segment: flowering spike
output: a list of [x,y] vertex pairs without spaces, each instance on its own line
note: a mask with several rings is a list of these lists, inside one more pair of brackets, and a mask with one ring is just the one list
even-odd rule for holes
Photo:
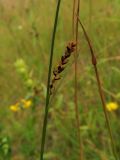
[[68,58],[70,57],[72,52],[74,52],[76,47],[76,43],[74,42],[69,42],[64,53],[64,55],[62,55],[59,65],[53,70],[53,77],[52,81],[50,85],[50,94],[52,94],[52,90],[54,87],[54,83],[55,85],[56,80],[60,80],[61,79],[60,75],[61,71],[62,73],[65,68],[65,64],[67,64],[69,60]]

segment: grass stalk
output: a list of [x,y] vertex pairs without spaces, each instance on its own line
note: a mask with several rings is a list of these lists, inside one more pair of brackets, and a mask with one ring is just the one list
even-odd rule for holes
[[42,134],[41,149],[40,156],[40,160],[43,160],[43,157],[45,145],[46,133],[48,118],[49,105],[50,97],[50,82],[51,78],[52,64],[53,60],[54,48],[55,39],[57,26],[58,18],[60,7],[61,0],[58,0],[56,11],[54,25],[52,39],[51,44],[50,59],[49,64],[48,79],[47,86],[46,101],[45,112],[43,125]]
[[92,27],[91,29],[92,24],[92,2],[93,4],[92,0],[89,0],[89,30],[91,34],[91,32]]
[[106,123],[108,130],[111,142],[111,146],[115,160],[118,160],[117,155],[117,154],[114,141],[111,127],[108,115],[106,109],[106,105],[104,95],[101,84],[99,75],[97,67],[97,62],[94,51],[93,52],[93,48],[88,35],[81,21],[77,15],[79,23],[82,28],[84,34],[89,47],[92,59],[92,63],[94,67],[96,78],[98,86],[98,88],[101,100],[104,113],[106,121]]
[[75,35],[75,40],[77,45],[76,46],[76,51],[74,55],[75,63],[75,91],[74,96],[75,110],[76,122],[77,130],[77,134],[79,145],[79,160],[83,160],[83,154],[82,143],[80,129],[80,118],[79,114],[78,99],[78,76],[77,78],[78,72],[78,64],[77,60],[78,54],[77,56],[78,52],[78,23],[79,25],[78,20],[76,17],[75,14],[75,5],[76,7],[76,12],[78,17],[79,17],[80,7],[80,0],[76,1],[74,0],[73,7],[74,11],[73,9],[74,16],[72,16],[76,18],[75,20],[75,24],[74,25],[74,18],[73,21],[73,27],[75,26],[75,28],[73,28],[74,33],[73,31],[73,38]]
[[73,36],[74,38],[75,25],[75,12],[76,4],[76,0],[73,0],[73,10],[72,23],[72,28]]

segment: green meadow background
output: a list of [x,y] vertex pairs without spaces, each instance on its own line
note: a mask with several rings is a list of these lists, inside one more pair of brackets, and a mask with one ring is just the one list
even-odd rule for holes
[[[45,100],[50,50],[51,41],[57,0],[0,0],[0,160],[39,160],[42,128],[42,124],[44,116]],[[84,0],[86,1],[81,0],[80,11],[80,17],[92,42],[98,63],[98,68],[102,85],[102,88],[105,94],[106,104],[110,102],[117,103],[118,109],[114,111],[108,112],[118,158],[120,160],[120,73],[120,0]],[[78,100],[80,120],[80,127],[82,142],[83,156],[83,160],[115,160],[112,152],[110,140],[101,103],[94,71],[91,60],[89,49],[80,26],[78,37],[79,41],[78,72]],[[74,56],[71,56],[69,61],[63,74],[61,74],[61,79],[55,86],[56,90],[55,94],[51,97],[46,141],[44,159],[47,160],[79,160],[79,146],[77,134],[74,105]],[[62,0],[61,5],[55,44],[53,64],[53,68],[58,64],[68,42],[73,40],[72,29],[73,0]],[[30,77],[37,85],[39,93],[36,97],[34,106],[15,112],[10,111],[10,106],[15,104],[31,94],[31,89],[24,83],[24,79],[16,68],[15,63],[22,59],[26,65]]]

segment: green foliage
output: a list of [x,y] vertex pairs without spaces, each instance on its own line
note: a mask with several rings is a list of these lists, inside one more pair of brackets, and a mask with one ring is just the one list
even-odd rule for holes
[[[20,1],[13,2],[13,7],[11,7],[12,0],[10,2],[5,0],[4,4],[0,2],[0,88],[0,105],[1,109],[0,114],[0,160],[39,160],[42,128],[44,115],[46,91],[47,89],[46,84],[48,72],[49,54],[51,39],[51,35],[53,28],[54,15],[56,6],[56,0],[48,1],[40,0]],[[120,25],[119,0],[112,1],[102,0],[99,2],[91,0],[91,9],[87,0],[81,3],[80,16],[90,36],[97,57],[99,70],[102,83],[103,90],[105,94],[106,103],[113,102],[118,104],[118,109],[108,113],[113,133],[115,144],[117,151],[118,157],[120,157],[120,124],[119,120],[120,114],[120,72],[119,39]],[[80,121],[81,124],[80,129],[82,137],[82,141],[84,154],[84,160],[114,160],[112,152],[111,145],[99,96],[93,68],[91,62],[88,52],[89,52],[81,29],[79,27],[79,36],[78,77],[78,98]],[[71,59],[61,79],[56,86],[56,91],[50,100],[50,108],[48,116],[48,126],[46,138],[46,144],[44,158],[46,160],[75,160],[79,159],[79,146],[77,138],[77,132],[75,119],[74,102],[74,74],[73,59]],[[63,1],[61,7],[56,38],[52,70],[60,58],[68,41],[72,39],[72,31],[71,27],[72,13],[72,1]],[[24,109],[17,112],[12,112],[8,107],[22,101],[23,98],[25,101],[32,100],[32,105],[28,109]]]
[[9,160],[11,159],[11,145],[9,137],[4,137],[6,136],[0,138],[0,160],[4,159]]

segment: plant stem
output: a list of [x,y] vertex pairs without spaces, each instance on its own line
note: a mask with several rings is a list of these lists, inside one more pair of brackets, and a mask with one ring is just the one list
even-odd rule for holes
[[[83,158],[83,154],[82,143],[80,129],[80,119],[79,114],[78,99],[78,80],[77,76],[78,72],[78,64],[77,60],[78,54],[77,56],[78,50],[78,23],[79,25],[78,20],[77,18],[75,20],[75,24],[73,23],[73,28],[74,26],[75,25],[75,28],[74,27],[73,30],[74,32],[74,28],[75,30],[75,31],[74,33],[73,31],[73,36],[74,38],[74,34],[75,32],[75,38],[77,46],[76,44],[76,51],[74,55],[75,61],[75,91],[74,96],[75,110],[76,122],[77,130],[77,134],[79,145],[79,160],[82,160]],[[74,9],[73,11],[74,15],[73,17],[76,17],[75,14],[75,6],[76,6],[76,13],[79,18],[80,6],[80,0],[77,0],[77,5],[76,5],[76,1],[74,0],[74,5],[73,9]]]
[[92,0],[89,0],[89,30],[91,34],[91,32],[92,27],[91,29],[92,24],[92,2],[93,4]]
[[40,160],[43,160],[44,149],[45,145],[46,133],[47,126],[48,116],[49,107],[50,95],[50,82],[51,78],[52,64],[53,61],[54,47],[55,40],[57,25],[59,12],[61,0],[58,0],[56,11],[54,26],[53,32],[51,45],[50,58],[49,65],[48,78],[47,87],[46,100],[45,113],[43,125],[42,134],[41,149],[40,156]]
[[101,84],[98,71],[97,66],[97,61],[94,53],[93,48],[91,44],[90,40],[86,31],[82,23],[79,18],[78,16],[78,20],[80,25],[81,26],[85,36],[87,42],[89,47],[92,59],[92,64],[93,64],[96,76],[98,87],[99,92],[101,99],[102,104],[105,117],[108,130],[111,142],[112,149],[115,160],[118,160],[115,146],[113,138],[112,130],[110,124],[108,115],[106,109],[106,105],[104,95]]
[[75,25],[75,12],[76,0],[73,0],[73,10],[72,23],[72,28],[73,36],[74,38]]

